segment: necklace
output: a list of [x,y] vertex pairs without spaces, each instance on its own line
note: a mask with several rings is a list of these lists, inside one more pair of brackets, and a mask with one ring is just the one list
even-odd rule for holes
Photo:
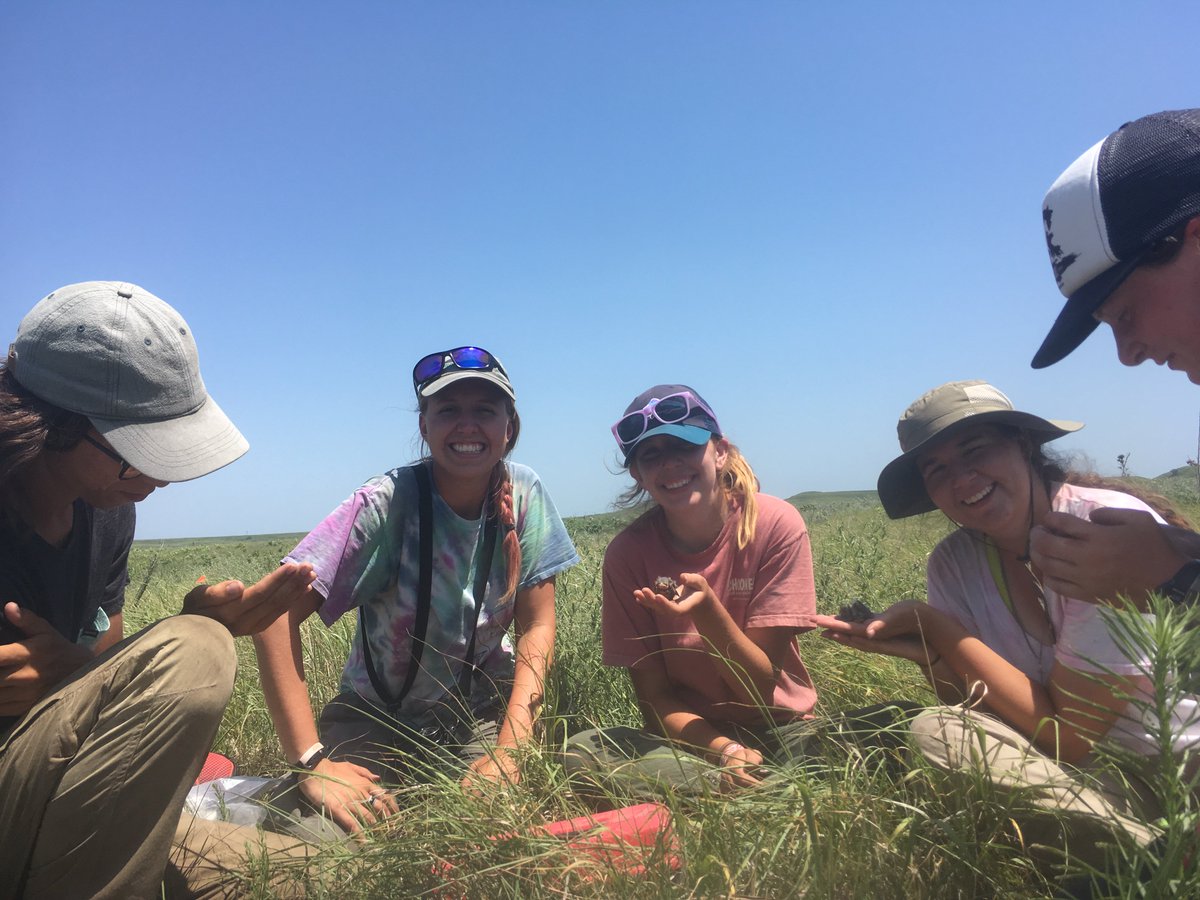
[[[999,548],[991,538],[985,536],[984,540],[986,556],[994,582],[1003,602],[1021,631],[1022,636],[1031,654],[1040,658],[1040,652],[1034,645],[1028,632],[1017,613],[1012,597],[1011,589],[1003,563]],[[1039,607],[1045,617],[1050,633],[1050,640],[1048,644],[1036,641],[1040,647],[1053,647],[1057,642],[1056,629],[1047,604],[1043,585],[1033,570],[1031,561],[1026,557],[1019,559],[1023,564],[1032,581]]]

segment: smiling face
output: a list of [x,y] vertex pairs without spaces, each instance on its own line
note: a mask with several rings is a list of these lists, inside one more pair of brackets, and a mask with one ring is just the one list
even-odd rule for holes
[[1031,467],[1026,451],[1013,433],[992,425],[982,424],[960,430],[917,455],[917,465],[930,498],[949,518],[965,527],[985,533],[1001,542],[1024,534],[1030,527]]
[[429,448],[436,475],[471,481],[486,480],[508,450],[514,435],[513,422],[506,399],[498,388],[478,379],[468,379],[448,386],[427,400],[419,418],[420,433]]
[[714,439],[699,445],[668,435],[656,435],[642,441],[637,447],[628,469],[638,485],[670,515],[691,509],[710,509],[720,507],[725,500],[717,476],[726,461],[728,444],[724,439]]
[[1193,383],[1200,384],[1200,218],[1195,218],[1185,227],[1181,249],[1168,263],[1142,265],[1135,269],[1096,312],[1096,318],[1112,328],[1120,360],[1125,365],[1136,366],[1148,359],[1172,369],[1185,372]]

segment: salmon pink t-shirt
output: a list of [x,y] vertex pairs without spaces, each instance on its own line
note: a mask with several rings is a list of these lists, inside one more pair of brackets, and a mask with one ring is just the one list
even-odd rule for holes
[[[720,676],[718,665],[689,616],[671,613],[661,615],[643,608],[633,596],[633,590],[651,586],[657,576],[668,576],[678,581],[681,573],[698,573],[704,576],[739,628],[780,627],[800,632],[814,628],[815,597],[809,536],[801,514],[787,502],[759,493],[755,539],[742,551],[737,548],[738,515],[731,515],[721,533],[707,549],[691,555],[671,548],[662,509],[655,509],[620,532],[609,545],[604,560],[602,624],[603,660],[606,665],[634,668],[652,654],[661,658],[678,698],[704,717],[737,722],[762,721],[762,711],[739,702]],[[781,664],[772,700],[772,718],[785,722],[811,712],[818,696],[793,640]]]

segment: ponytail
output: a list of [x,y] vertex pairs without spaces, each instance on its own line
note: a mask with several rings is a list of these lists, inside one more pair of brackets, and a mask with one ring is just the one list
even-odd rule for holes
[[741,454],[737,447],[730,443],[725,465],[718,474],[719,482],[724,490],[727,500],[735,501],[740,510],[740,519],[737,531],[737,543],[739,551],[745,549],[753,540],[756,528],[758,511],[756,495],[759,489],[759,482],[746,458]]

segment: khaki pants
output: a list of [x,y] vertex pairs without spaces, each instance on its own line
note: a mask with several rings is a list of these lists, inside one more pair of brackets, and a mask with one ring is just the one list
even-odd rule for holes
[[231,693],[236,663],[231,635],[220,623],[200,616],[175,616],[162,621],[121,642],[82,668],[36,704],[0,741],[0,898],[157,897],[185,795],[203,763]]
[[1067,847],[1071,855],[1099,868],[1105,861],[1104,845],[1125,836],[1144,847],[1153,842],[1158,834],[1146,821],[1160,815],[1159,803],[1141,779],[1129,773],[1123,778],[1102,769],[1089,769],[1086,764],[1074,769],[1041,753],[1022,734],[990,715],[957,707],[936,707],[916,715],[911,725],[913,748],[939,769],[969,778],[981,777],[997,789],[1012,795],[1014,801],[1028,803],[1029,815],[1014,814],[1028,844],[1057,848]]

